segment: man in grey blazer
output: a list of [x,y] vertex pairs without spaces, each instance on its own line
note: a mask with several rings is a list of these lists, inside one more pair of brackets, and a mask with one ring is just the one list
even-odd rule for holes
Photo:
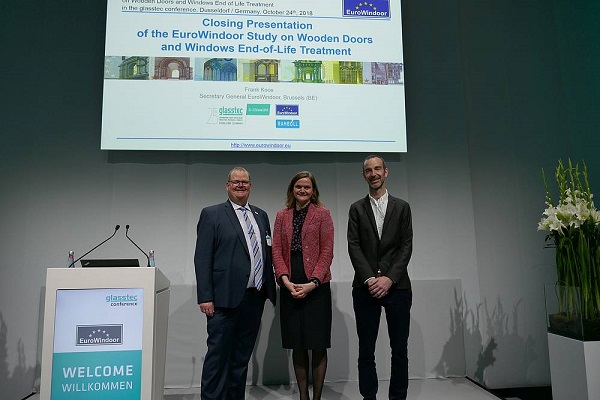
[[204,362],[201,381],[201,399],[206,400],[241,400],[245,398],[245,389],[248,365],[258,334],[265,301],[268,297],[275,304],[276,294],[271,255],[271,232],[268,216],[263,210],[248,204],[251,187],[250,175],[244,168],[236,167],[229,172],[226,187],[229,199],[225,203],[203,208],[197,226],[197,239],[194,259],[197,284],[197,299],[200,310],[207,318],[207,351]]
[[412,293],[407,268],[412,252],[412,220],[410,206],[406,201],[389,195],[385,183],[389,172],[382,157],[371,155],[363,161],[363,176],[369,187],[369,195],[350,205],[347,235],[349,255],[355,272],[353,283],[353,305],[359,342],[358,372],[360,392],[364,399],[375,400],[378,388],[378,381],[375,363],[375,350],[382,307],[385,311],[391,348],[391,372],[389,392],[389,399],[406,399],[408,386],[408,342]]

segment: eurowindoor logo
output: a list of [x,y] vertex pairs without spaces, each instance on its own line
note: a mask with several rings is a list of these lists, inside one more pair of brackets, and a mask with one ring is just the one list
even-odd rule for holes
[[276,107],[276,114],[278,115],[282,115],[295,116],[299,115],[299,105],[295,105],[287,104],[288,105],[281,104],[277,104]]
[[123,325],[86,325],[82,326],[78,325],[77,327],[76,346],[91,346],[114,345],[122,345],[123,333]]
[[389,0],[376,0],[370,1],[348,0],[342,0],[343,4],[343,16],[348,17],[378,19],[390,19]]

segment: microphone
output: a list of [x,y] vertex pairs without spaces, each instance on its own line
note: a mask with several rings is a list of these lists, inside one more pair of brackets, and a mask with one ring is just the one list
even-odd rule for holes
[[125,235],[130,242],[142,252],[147,259],[148,261],[147,267],[150,267],[150,259],[146,252],[141,249],[128,235],[128,232],[130,225],[126,225],[126,230]]
[[115,236],[116,232],[120,229],[120,225],[117,224],[114,229],[114,231],[111,236],[106,239],[78,258],[71,263],[68,267],[69,268],[73,267],[76,263],[76,262],[80,260],[90,253]]

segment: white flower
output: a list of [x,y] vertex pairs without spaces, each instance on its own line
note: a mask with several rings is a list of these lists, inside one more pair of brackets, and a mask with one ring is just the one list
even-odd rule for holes
[[538,224],[538,230],[562,233],[567,228],[572,228],[577,229],[582,227],[587,221],[591,221],[595,224],[600,223],[600,212],[595,209],[593,202],[587,200],[588,197],[586,193],[578,190],[573,191],[566,189],[564,197],[556,207],[551,206],[546,202],[547,208],[544,210],[542,218]]

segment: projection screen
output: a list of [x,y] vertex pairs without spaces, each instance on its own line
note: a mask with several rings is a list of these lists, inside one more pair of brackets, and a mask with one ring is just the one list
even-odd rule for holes
[[101,149],[109,150],[192,150],[328,152],[406,152],[406,135],[403,52],[400,0],[377,0],[373,1],[339,0],[321,2],[282,0],[261,1],[231,0],[108,0],[104,78]]

